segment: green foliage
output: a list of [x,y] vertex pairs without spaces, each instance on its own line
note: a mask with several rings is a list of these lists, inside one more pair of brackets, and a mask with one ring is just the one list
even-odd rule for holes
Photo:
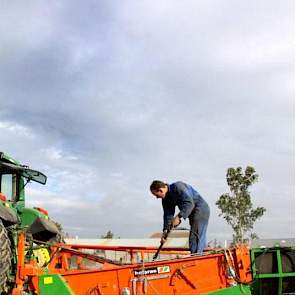
[[220,196],[216,204],[221,211],[222,212],[218,215],[223,217],[232,228],[234,233],[233,238],[234,243],[244,242],[246,240],[245,235],[250,232],[250,238],[258,236],[252,232],[255,221],[261,217],[266,210],[264,207],[258,207],[254,209],[248,188],[258,180],[258,175],[253,167],[247,166],[244,173],[241,167],[233,168],[228,168],[226,177],[228,185],[230,189],[230,193],[226,193]]
[[101,236],[102,239],[113,239],[114,237],[114,233],[112,231],[108,230],[106,234]]

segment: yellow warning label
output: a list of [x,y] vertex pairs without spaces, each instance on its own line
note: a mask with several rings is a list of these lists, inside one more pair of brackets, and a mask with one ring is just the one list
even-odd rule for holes
[[53,284],[53,277],[44,277],[44,285]]

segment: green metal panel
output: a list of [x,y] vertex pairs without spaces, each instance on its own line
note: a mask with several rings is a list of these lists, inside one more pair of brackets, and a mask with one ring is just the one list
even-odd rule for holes
[[48,218],[48,217],[39,211],[35,209],[31,208],[24,208],[22,209],[21,210],[21,216],[20,214],[21,221],[21,225],[24,226],[28,226],[32,224],[37,217]]
[[18,193],[17,206],[18,208],[22,208],[25,207],[25,185],[24,178],[20,176],[19,175],[18,182],[19,182],[18,185],[19,189]]
[[213,293],[208,293],[208,295],[241,295],[250,295],[252,294],[249,285],[239,285],[237,286],[229,287],[225,289],[220,290],[212,292]]
[[39,277],[39,283],[40,295],[75,295],[75,294],[70,288],[67,284],[63,277],[61,275],[57,274],[50,275],[46,274]]
[[295,252],[294,248],[280,247],[279,246],[272,248],[255,248],[251,250],[252,269],[254,281],[253,286],[253,294],[262,295],[271,293],[272,294],[290,294],[295,292]]

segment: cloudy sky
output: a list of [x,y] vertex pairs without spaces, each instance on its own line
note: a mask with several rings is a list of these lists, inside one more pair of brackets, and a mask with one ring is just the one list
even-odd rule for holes
[[149,194],[149,184],[154,178],[170,182],[182,180],[195,186],[212,207],[208,239],[230,237],[232,232],[219,215],[215,203],[218,197],[227,190],[225,175],[228,167],[253,165],[261,178],[252,188],[254,204],[267,207],[267,212],[255,228],[260,237],[294,237],[294,230],[290,225],[295,223],[295,184],[294,179],[295,155],[295,1],[231,1],[211,0],[201,1],[189,0],[63,1],[20,1],[2,0],[0,6],[0,148],[31,167],[43,171],[48,177],[47,186],[28,184],[28,205],[46,207],[53,218],[63,224],[65,231],[81,237],[98,237],[110,229],[119,237],[146,237],[162,228],[162,210],[160,202]]

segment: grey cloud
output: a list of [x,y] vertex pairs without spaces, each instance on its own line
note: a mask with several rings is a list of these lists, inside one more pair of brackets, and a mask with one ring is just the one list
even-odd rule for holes
[[[62,212],[49,201],[48,206],[56,218],[61,220],[69,227],[80,228],[79,218],[88,235],[97,234],[97,226],[114,228],[120,236],[129,234],[133,219],[124,224],[124,212],[138,220],[140,230],[134,229],[133,235],[148,234],[150,229],[155,230],[161,221],[161,204],[146,201],[149,196],[148,187],[151,180],[157,178],[172,181],[180,179],[194,184],[208,200],[212,208],[218,196],[226,190],[225,175],[227,167],[252,164],[256,167],[264,186],[257,198],[263,200],[273,214],[277,200],[269,201],[267,187],[275,186],[277,191],[286,189],[284,203],[292,203],[292,176],[295,140],[293,131],[295,112],[292,83],[292,73],[294,69],[293,38],[294,19],[291,14],[294,5],[291,1],[278,4],[274,1],[264,1],[258,4],[212,1],[204,3],[192,1],[161,1],[153,6],[150,1],[102,2],[53,1],[45,7],[31,0],[25,7],[6,2],[0,22],[1,49],[0,54],[0,124],[2,148],[29,164],[44,169],[49,176],[48,188],[37,189],[49,196],[75,202],[80,198],[93,205]],[[213,208],[210,229],[211,233],[229,232]],[[8,126],[20,126],[30,137],[12,129]],[[273,225],[270,216],[266,225],[261,228],[262,233],[268,233],[267,226]],[[104,212],[116,218],[104,220]],[[107,225],[90,218],[88,212]],[[149,216],[148,211],[156,212]]]

